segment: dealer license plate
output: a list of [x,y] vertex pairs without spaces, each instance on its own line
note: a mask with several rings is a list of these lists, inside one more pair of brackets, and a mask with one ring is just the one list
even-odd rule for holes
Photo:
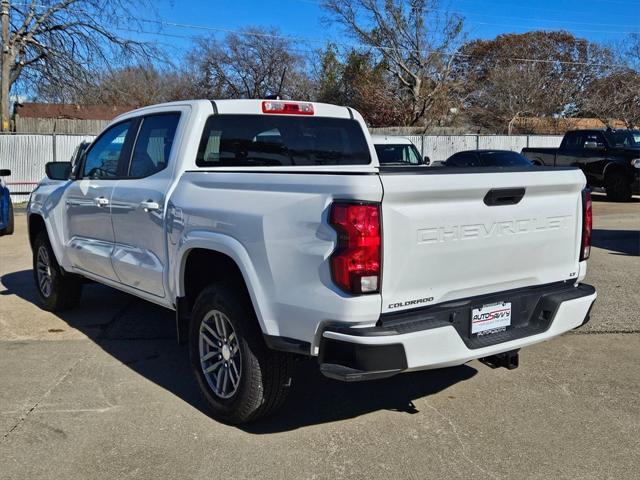
[[505,331],[511,324],[511,302],[499,302],[487,305],[472,310],[471,323],[471,334],[483,335]]

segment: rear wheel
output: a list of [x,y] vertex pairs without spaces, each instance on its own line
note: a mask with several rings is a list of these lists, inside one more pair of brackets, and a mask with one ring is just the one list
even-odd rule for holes
[[232,285],[222,283],[212,285],[204,289],[195,302],[190,325],[189,344],[192,369],[204,399],[215,417],[233,424],[245,423],[265,416],[277,410],[284,402],[290,386],[292,365],[290,355],[268,349],[262,338],[250,301]]
[[53,252],[46,232],[41,232],[35,240],[33,250],[33,273],[38,293],[43,309],[54,312],[74,307],[80,301],[82,284],[79,278],[62,270],[57,261]]
[[632,186],[627,176],[623,172],[613,171],[607,174],[605,178],[605,185],[607,196],[610,200],[621,202],[629,201],[632,196]]

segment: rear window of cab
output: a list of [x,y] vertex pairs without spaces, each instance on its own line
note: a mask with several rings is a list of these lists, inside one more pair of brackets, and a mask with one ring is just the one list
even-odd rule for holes
[[296,166],[350,165],[365,165],[372,162],[365,136],[360,125],[356,120],[324,117],[305,117],[278,115],[236,115],[226,114],[212,116],[207,120],[198,151],[196,163],[199,167]]

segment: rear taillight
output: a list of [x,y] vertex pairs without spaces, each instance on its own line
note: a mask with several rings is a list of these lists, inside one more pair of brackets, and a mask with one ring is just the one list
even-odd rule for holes
[[277,100],[262,101],[262,112],[268,114],[284,114],[307,115],[314,115],[314,107],[312,103],[306,102],[288,102]]
[[335,283],[345,292],[354,294],[375,293],[379,291],[381,280],[381,233],[380,210],[379,204],[363,203],[335,203],[331,206],[329,223],[337,232],[337,246],[330,259],[332,276]]
[[592,204],[590,191],[586,189],[582,191],[583,209],[582,237],[580,255],[580,261],[588,259],[590,255],[592,226]]

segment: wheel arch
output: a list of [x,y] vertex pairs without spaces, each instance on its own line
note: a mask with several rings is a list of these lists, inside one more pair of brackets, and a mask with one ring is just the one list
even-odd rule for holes
[[[628,175],[628,170],[625,165],[614,161],[610,161],[603,169],[603,178],[606,178],[607,174],[613,173],[613,172],[617,173],[621,173],[625,175]],[[630,176],[631,179],[631,175]]]
[[29,241],[31,248],[33,248],[35,240],[40,233],[44,231],[48,233],[45,221],[42,215],[38,213],[31,213],[28,217],[28,235]]
[[176,277],[174,281],[178,306],[177,310],[189,314],[199,292],[208,285],[216,281],[232,280],[243,288],[252,305],[262,333],[269,335],[277,335],[277,327],[273,321],[268,320],[273,317],[269,314],[269,307],[258,276],[247,252],[237,240],[220,234],[208,234],[198,239],[192,239],[180,248],[178,257]]

